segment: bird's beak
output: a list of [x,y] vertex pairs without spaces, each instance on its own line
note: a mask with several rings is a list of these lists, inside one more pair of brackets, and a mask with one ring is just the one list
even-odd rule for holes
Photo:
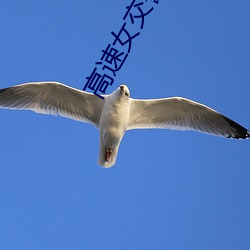
[[124,85],[122,85],[120,86],[121,92],[122,94],[124,91]]

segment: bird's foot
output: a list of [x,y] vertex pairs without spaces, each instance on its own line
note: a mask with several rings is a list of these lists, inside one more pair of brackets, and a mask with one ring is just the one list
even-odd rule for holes
[[108,162],[110,158],[112,151],[111,149],[106,149],[105,157],[105,161]]

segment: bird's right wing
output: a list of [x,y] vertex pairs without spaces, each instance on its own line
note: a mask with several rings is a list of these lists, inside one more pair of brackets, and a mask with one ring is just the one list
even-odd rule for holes
[[35,82],[33,83],[27,83],[4,89],[0,89],[0,107],[2,108],[24,110],[31,110],[40,113],[45,114],[58,115],[83,122],[87,122],[99,127],[99,121],[103,106],[104,101],[100,98],[90,93],[79,90],[73,88],[57,82]]
[[194,130],[202,132],[225,137],[244,138],[250,137],[250,132],[242,126],[212,109],[202,104],[180,97],[172,97],[174,98],[169,98],[146,100],[131,99],[130,101],[131,105],[130,118],[129,124],[127,129],[137,129],[160,128],[179,130]]

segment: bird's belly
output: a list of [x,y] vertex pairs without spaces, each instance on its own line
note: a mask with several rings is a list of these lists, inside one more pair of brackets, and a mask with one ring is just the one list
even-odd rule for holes
[[120,142],[126,130],[129,120],[129,116],[130,112],[128,106],[124,106],[119,103],[115,104],[111,103],[104,107],[105,111],[105,112],[102,113],[100,120],[99,129],[100,127],[100,136],[101,142],[105,147],[109,148],[113,148],[119,145]]
[[126,124],[123,123],[125,122],[121,120],[118,118],[117,120],[117,116],[114,117],[113,118],[111,114],[110,116],[106,116],[102,121],[100,128],[100,134],[102,143],[105,144],[105,147],[112,148],[118,145],[124,134],[126,130]]
[[116,131],[112,130],[105,130],[104,132],[103,130],[102,137],[102,141],[105,147],[110,148],[115,148],[119,143],[123,135],[123,132],[122,134]]
[[102,141],[105,142],[105,145],[111,147],[111,148],[118,144],[123,136],[126,129],[125,129],[123,124],[116,120],[112,121],[109,120],[109,123],[106,123],[106,126],[103,126],[100,130],[102,138]]

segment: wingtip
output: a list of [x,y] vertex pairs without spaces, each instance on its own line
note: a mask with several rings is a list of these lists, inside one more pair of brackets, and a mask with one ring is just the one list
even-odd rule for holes
[[232,129],[233,127],[234,132],[229,135],[228,138],[239,139],[248,139],[250,136],[250,131],[245,128],[239,124],[232,120],[227,117],[224,116],[224,120],[225,118],[226,120],[229,124]]
[[246,139],[250,138],[250,131],[247,131],[246,138]]
[[6,91],[8,88],[2,88],[4,89],[0,89],[0,94]]

